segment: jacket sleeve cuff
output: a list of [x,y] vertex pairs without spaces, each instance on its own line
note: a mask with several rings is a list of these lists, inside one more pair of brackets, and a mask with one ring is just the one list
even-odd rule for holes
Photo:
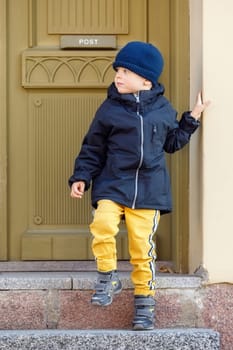
[[195,118],[191,116],[191,111],[187,111],[182,114],[182,117],[179,123],[179,127],[185,131],[186,132],[190,134],[192,134],[200,125],[200,121],[195,119]]
[[85,184],[85,191],[87,191],[88,190],[90,186],[90,182],[87,181],[81,178],[77,178],[73,175],[69,178],[68,183],[68,185],[71,187],[74,182],[83,181]]

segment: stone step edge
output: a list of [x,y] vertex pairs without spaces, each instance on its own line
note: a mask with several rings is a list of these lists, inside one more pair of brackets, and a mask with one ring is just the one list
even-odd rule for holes
[[[42,290],[51,289],[74,290],[88,290],[93,289],[93,285],[96,278],[96,272],[91,271],[83,272],[70,272],[0,272],[0,290]],[[203,283],[201,276],[191,275],[157,273],[156,280],[156,289],[196,289],[201,287]],[[132,285],[130,277],[130,272],[126,271],[121,271],[119,274],[124,289],[132,289]]]
[[42,349],[58,350],[62,349],[71,350],[88,350],[110,349],[123,350],[147,350],[151,349],[162,350],[166,349],[209,350],[220,350],[220,338],[219,333],[210,329],[185,328],[183,329],[158,329],[151,331],[114,330],[17,330],[8,330],[0,331],[0,349],[16,349],[27,350]]

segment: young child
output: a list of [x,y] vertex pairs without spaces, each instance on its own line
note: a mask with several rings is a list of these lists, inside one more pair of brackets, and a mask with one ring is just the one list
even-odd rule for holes
[[99,108],[83,141],[80,152],[75,161],[74,173],[68,181],[71,188],[71,198],[81,198],[92,182],[92,204],[95,209],[94,217],[90,227],[93,238],[92,248],[97,264],[98,275],[94,293],[91,300],[92,304],[103,306],[111,304],[114,295],[121,292],[122,286],[117,273],[117,254],[115,237],[118,231],[118,226],[123,216],[127,227],[130,259],[133,268],[131,276],[134,288],[135,313],[133,323],[133,330],[146,330],[154,328],[155,261],[156,255],[153,238],[159,223],[160,215],[170,212],[172,208],[169,176],[166,167],[165,152],[172,153],[180,149],[188,143],[192,134],[200,125],[199,119],[207,104],[203,103],[199,93],[196,105],[192,111],[183,113],[180,121],[176,120],[177,113],[164,96],[164,87],[158,83],[158,79],[163,69],[163,57],[157,48],[148,43],[133,41],[123,47],[116,56],[113,66],[116,72],[114,81],[109,88],[107,98]]

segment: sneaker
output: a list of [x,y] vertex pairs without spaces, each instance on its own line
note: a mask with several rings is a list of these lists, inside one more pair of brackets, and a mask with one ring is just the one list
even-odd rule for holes
[[133,330],[150,330],[154,329],[155,309],[155,301],[153,297],[151,296],[147,296],[139,295],[135,297],[134,301],[135,305],[135,313],[133,321]]
[[118,294],[122,291],[122,285],[117,273],[117,271],[111,271],[106,273],[102,272],[98,272],[97,281],[95,285],[95,292],[91,298],[91,302],[93,305],[106,306],[111,304],[113,300],[113,295]]

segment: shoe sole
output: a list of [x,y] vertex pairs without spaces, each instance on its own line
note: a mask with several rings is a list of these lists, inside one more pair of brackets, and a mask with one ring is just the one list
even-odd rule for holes
[[142,325],[137,324],[133,326],[133,330],[140,331],[149,330],[153,330],[154,328],[154,326],[145,327]]
[[110,302],[104,304],[97,301],[91,301],[92,306],[93,305],[100,306],[107,306],[111,304],[112,303],[112,299]]
[[[92,305],[103,306],[107,306],[111,304],[112,304],[113,300],[113,297],[112,297],[110,301],[108,303],[104,303],[104,304],[96,300],[97,301],[92,301],[91,299],[91,303]],[[123,288],[120,289],[115,291],[114,290],[113,296],[115,295],[116,295],[120,294]]]

